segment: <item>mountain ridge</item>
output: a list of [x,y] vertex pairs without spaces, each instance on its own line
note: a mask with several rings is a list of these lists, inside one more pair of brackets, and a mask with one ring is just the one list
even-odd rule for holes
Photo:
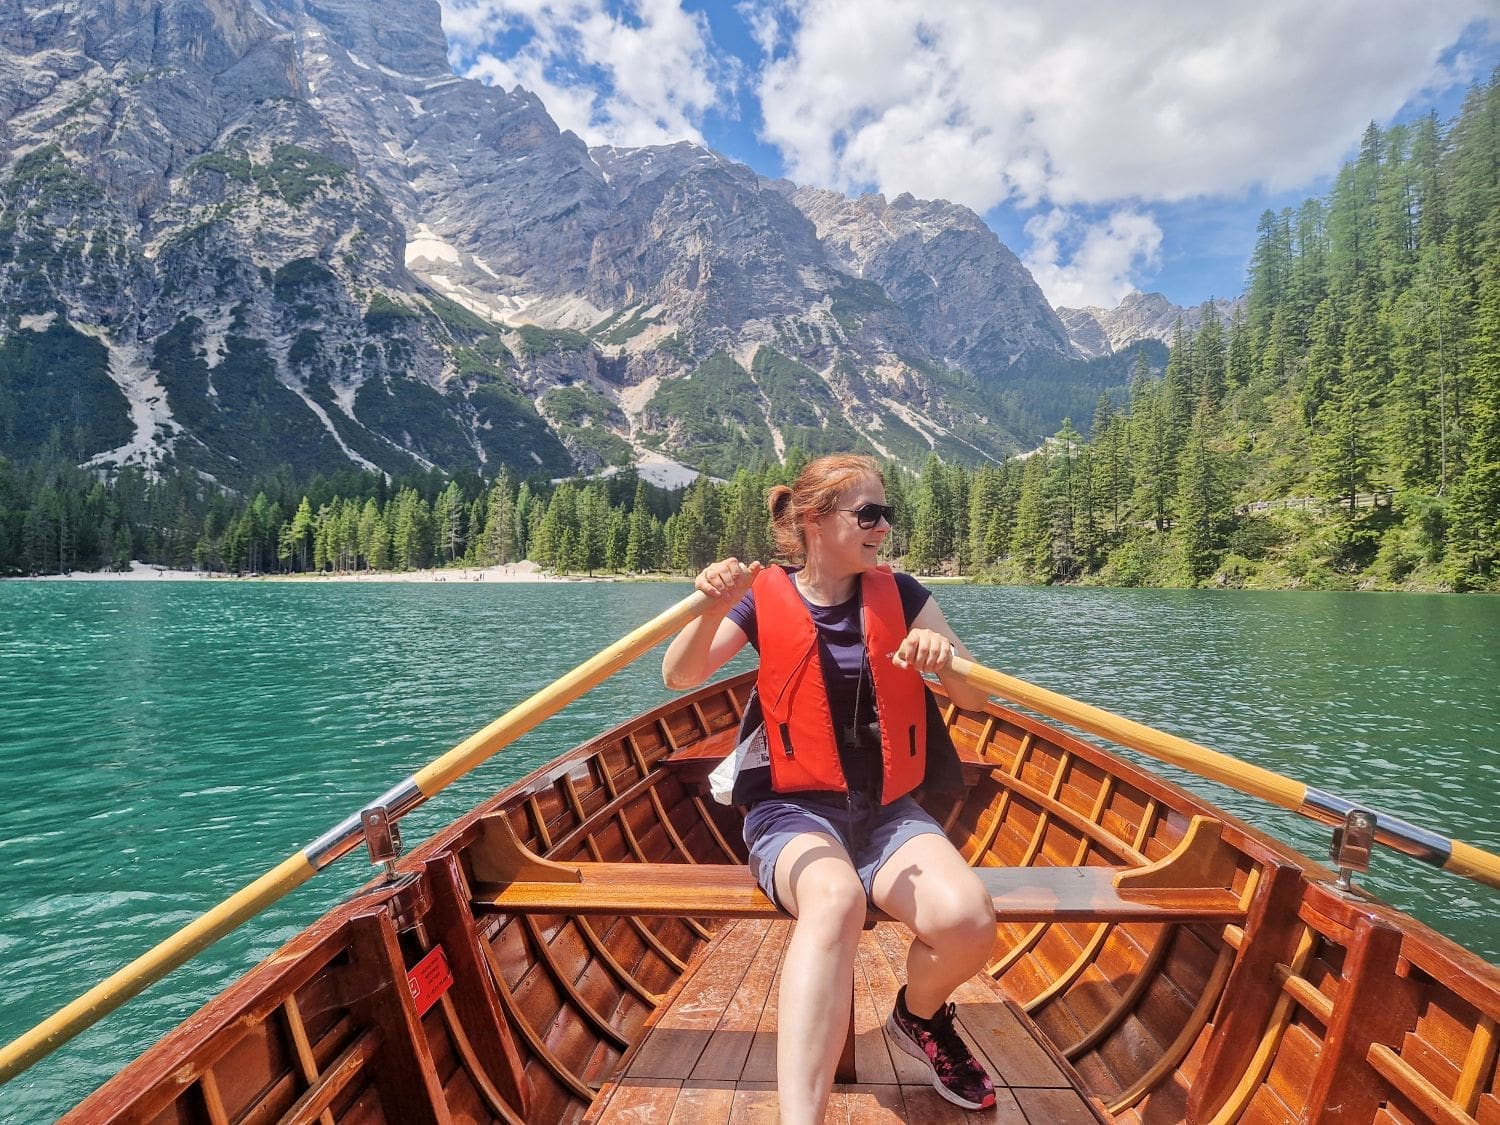
[[[995,459],[1033,442],[1050,419],[1008,405],[1028,363],[1071,358],[1069,334],[1024,267],[972,211],[942,201],[844,197],[771,179],[692,142],[638,149],[590,148],[554,122],[534,94],[496,89],[451,73],[436,0],[124,0],[105,12],[68,0],[40,12],[0,12],[0,295],[11,311],[1,327],[12,350],[84,357],[72,378],[101,417],[74,427],[57,395],[15,375],[0,398],[0,448],[25,458],[61,431],[80,463],[188,468],[233,487],[286,461],[298,472],[331,471],[344,463],[396,473],[412,467],[560,473],[659,455],[689,457],[720,471],[736,456],[852,446],[915,465],[932,452],[966,461]],[[746,400],[731,424],[704,414],[701,427],[672,413],[738,393]]]

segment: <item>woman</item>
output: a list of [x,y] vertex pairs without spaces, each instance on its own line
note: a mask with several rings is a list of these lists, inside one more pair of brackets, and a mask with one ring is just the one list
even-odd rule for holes
[[885,1029],[894,1043],[928,1065],[937,1092],[953,1103],[976,1110],[994,1104],[993,1085],[955,1030],[949,994],[986,964],[996,936],[992,903],[982,884],[935,822],[908,794],[920,784],[958,779],[957,760],[920,673],[935,673],[958,705],[978,709],[986,698],[951,672],[954,655],[968,655],[929,593],[916,580],[876,565],[892,517],[878,465],[869,457],[835,454],[808,463],[791,488],[776,486],[768,497],[777,549],[803,565],[787,568],[724,559],[697,575],[696,587],[714,599],[709,609],[675,636],[663,660],[667,687],[680,690],[699,685],[750,641],[762,657],[756,692],[746,716],[746,731],[763,721],[770,775],[741,775],[734,800],[748,804],[744,833],[752,870],[765,892],[797,919],[782,964],[777,1067],[782,1122],[821,1122],[850,1014],[854,958],[869,903],[907,924],[914,936],[907,956],[907,980]]

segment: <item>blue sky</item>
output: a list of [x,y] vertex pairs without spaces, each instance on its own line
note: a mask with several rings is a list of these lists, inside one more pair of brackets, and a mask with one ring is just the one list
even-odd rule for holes
[[441,0],[455,71],[509,88],[521,84],[539,95],[558,122],[593,144],[639,145],[697,140],[768,175],[841,190],[948,199],[973,207],[1025,262],[1055,305],[1114,304],[1131,288],[1160,291],[1181,305],[1240,293],[1258,214],[1323,193],[1371,120],[1386,125],[1436,111],[1445,122],[1455,116],[1467,88],[1500,65],[1500,3],[1490,0],[1262,0],[1255,6],[1184,0],[828,0]]

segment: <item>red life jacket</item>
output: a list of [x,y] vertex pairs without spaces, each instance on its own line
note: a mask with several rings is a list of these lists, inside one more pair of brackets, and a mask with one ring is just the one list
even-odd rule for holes
[[[818,790],[847,791],[819,652],[817,630],[809,609],[785,570],[773,565],[760,572],[753,586],[761,658],[756,688],[765,719],[772,785],[778,793]],[[898,586],[888,567],[865,571],[861,577],[863,631],[879,721],[882,762],[882,803],[888,804],[919,787],[926,769],[927,695],[921,676],[914,669],[897,667],[889,658],[908,633]]]

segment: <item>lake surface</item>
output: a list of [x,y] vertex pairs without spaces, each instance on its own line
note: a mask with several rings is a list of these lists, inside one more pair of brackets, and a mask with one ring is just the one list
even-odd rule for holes
[[[558,584],[36,583],[0,582],[0,950],[6,969],[0,1041],[7,1042],[481,726],[686,594],[688,586],[665,584]],[[1494,851],[1500,851],[1500,597],[936,587],[938,601],[980,661]],[[370,875],[362,848],[0,1090],[0,1122],[52,1119]],[[665,698],[656,654],[647,656],[447,790],[403,823],[408,850],[461,810],[584,738]],[[1493,961],[1500,960],[1500,894],[1381,850],[1366,886]],[[1164,772],[1319,859],[1326,853],[1327,831],[1282,811],[1163,767]]]

